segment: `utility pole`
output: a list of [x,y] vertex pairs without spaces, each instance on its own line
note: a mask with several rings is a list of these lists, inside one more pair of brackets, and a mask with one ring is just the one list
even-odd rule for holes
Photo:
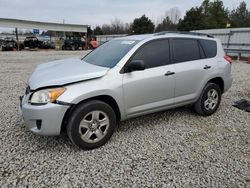
[[85,50],[88,50],[88,35],[86,31],[85,36]]
[[19,49],[17,49],[19,52],[20,48],[19,40],[18,33],[18,28],[15,28],[16,39],[17,43],[17,48]]
[[88,34],[88,30],[89,26],[87,24],[87,30],[85,34],[85,50],[88,50],[88,36],[89,38]]
[[[63,33],[63,38],[65,39],[66,38],[65,31]],[[63,19],[63,24],[65,24],[65,19]]]

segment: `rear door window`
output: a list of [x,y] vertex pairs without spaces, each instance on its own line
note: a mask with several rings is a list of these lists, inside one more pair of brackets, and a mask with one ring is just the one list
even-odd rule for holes
[[192,61],[196,60],[201,59],[200,50],[200,48],[197,40],[193,39],[186,39],[178,38],[172,40],[173,52],[173,58],[175,63],[185,62],[188,61]]

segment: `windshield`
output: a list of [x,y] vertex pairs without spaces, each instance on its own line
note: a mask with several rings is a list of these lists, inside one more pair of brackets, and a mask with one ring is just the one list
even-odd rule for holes
[[99,66],[111,68],[115,66],[132,48],[133,47],[138,43],[138,41],[130,40],[124,40],[120,39],[122,40],[113,40],[106,43],[105,43],[83,58],[83,61],[92,64]]

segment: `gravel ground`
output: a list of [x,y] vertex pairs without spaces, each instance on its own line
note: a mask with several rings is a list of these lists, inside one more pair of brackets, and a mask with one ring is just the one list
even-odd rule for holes
[[185,108],[176,109],[132,119],[121,123],[119,128],[110,141],[103,147],[90,151],[83,151],[73,146],[66,137],[43,137],[35,135],[26,130],[18,111],[18,96],[23,94],[27,79],[36,65],[43,62],[75,56],[79,57],[83,56],[84,52],[50,52],[0,52],[0,146],[0,186],[5,187],[115,187],[250,187],[250,114],[232,107],[233,102],[243,98],[250,99],[250,65],[245,63],[233,63],[233,69],[234,83],[230,91],[223,95],[222,103],[218,111],[215,115],[205,118],[195,114],[192,110]]

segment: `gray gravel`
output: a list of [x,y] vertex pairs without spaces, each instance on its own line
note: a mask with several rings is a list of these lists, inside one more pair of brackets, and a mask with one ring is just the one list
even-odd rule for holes
[[18,111],[18,96],[23,94],[28,77],[37,64],[52,60],[75,56],[81,57],[85,52],[0,52],[0,164],[0,186],[5,187],[101,187],[243,187],[250,187],[250,114],[232,107],[233,102],[242,98],[250,99],[250,65],[245,63],[233,63],[234,85],[223,97],[222,104],[217,113],[210,117],[205,118],[197,115],[187,108],[180,108],[133,119],[120,123],[120,127],[109,142],[104,146],[98,149],[90,151],[83,151],[73,146],[66,137],[43,137],[35,135],[26,130]]

